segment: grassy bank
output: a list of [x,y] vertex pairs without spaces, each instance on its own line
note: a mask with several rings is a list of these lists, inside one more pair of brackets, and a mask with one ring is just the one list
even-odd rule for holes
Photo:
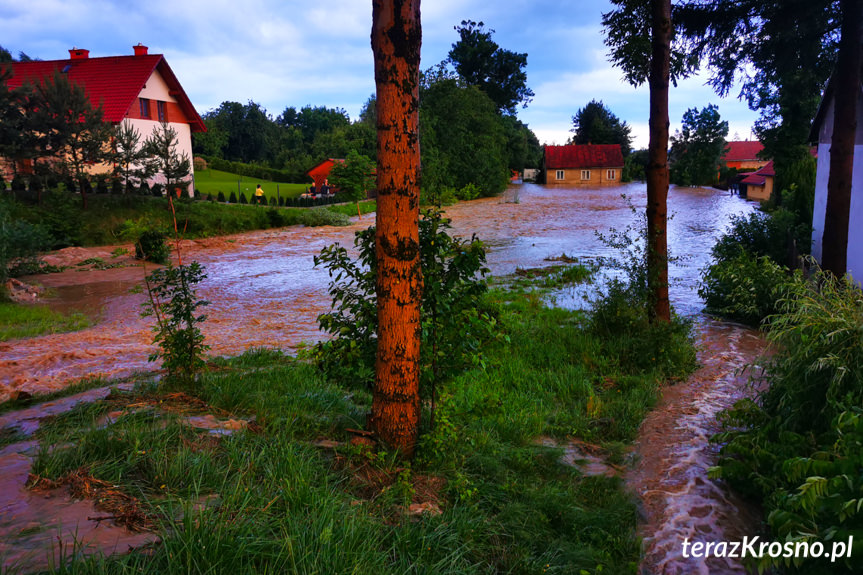
[[[12,201],[4,203],[12,215],[43,227],[50,234],[54,247],[108,245],[122,241],[135,241],[144,230],[159,229],[166,232],[173,229],[173,221],[170,207],[166,199],[153,197],[97,195],[89,196],[87,210],[81,207],[81,198],[70,193],[45,193],[41,206]],[[347,225],[349,216],[356,215],[356,207],[353,203],[315,208],[274,208],[259,206],[183,200],[175,202],[177,221],[186,238],[206,237],[301,224],[308,225]],[[375,211],[375,201],[361,203],[364,213]]]
[[52,311],[46,307],[20,304],[0,301],[0,342],[9,340],[70,331],[75,331],[89,327],[90,322],[83,314],[77,313],[68,315]]
[[305,192],[310,185],[293,183],[267,181],[213,169],[195,171],[195,187],[201,194],[217,196],[220,191],[228,198],[232,192],[238,194],[243,192],[250,201],[255,192],[257,185],[261,185],[268,203],[271,198],[294,198]]
[[[562,446],[574,437],[612,464],[621,463],[624,450],[666,378],[686,375],[695,355],[683,339],[664,337],[657,347],[682,360],[671,364],[650,353],[632,353],[629,344],[637,338],[658,339],[648,326],[611,336],[583,313],[544,307],[541,293],[531,288],[495,290],[487,295],[506,335],[484,350],[484,366],[465,371],[443,386],[433,431],[425,424],[417,458],[409,464],[369,446],[361,433],[372,397],[364,387],[343,387],[325,379],[315,367],[276,352],[254,351],[233,359],[215,361],[200,379],[193,394],[144,382],[132,393],[115,393],[106,401],[81,407],[44,424],[39,433],[41,447],[33,470],[39,484],[90,485],[81,494],[95,498],[105,511],[132,526],[159,532],[162,543],[146,550],[109,558],[77,559],[64,573],[288,572],[293,573],[635,573],[640,545],[635,535],[637,514],[618,477],[588,476],[561,462]],[[216,436],[190,426],[188,416],[210,414],[240,430]]]

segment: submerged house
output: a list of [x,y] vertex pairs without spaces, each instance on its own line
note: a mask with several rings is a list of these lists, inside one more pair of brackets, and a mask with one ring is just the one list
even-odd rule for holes
[[[7,84],[11,87],[19,87],[25,83],[36,84],[51,80],[56,72],[66,75],[72,83],[80,85],[85,89],[93,107],[102,106],[105,121],[115,125],[127,121],[141,134],[142,143],[162,122],[166,122],[178,133],[178,152],[192,159],[192,146],[191,133],[207,131],[202,120],[163,55],[148,53],[148,47],[140,44],[133,47],[134,55],[89,58],[89,50],[74,48],[69,50],[70,58],[61,60],[12,62],[1,65],[13,73]],[[112,168],[107,165],[97,165],[90,168],[91,173],[104,173]],[[5,180],[11,179],[11,162],[7,160],[3,164]],[[29,166],[18,163],[19,172],[29,172]]]
[[549,185],[568,185],[591,186],[616,185],[620,183],[624,164],[620,144],[594,145],[590,144],[582,145],[571,144],[560,146],[544,146],[543,170],[545,175],[545,183]]
[[768,161],[765,166],[754,172],[739,175],[741,178],[738,184],[740,195],[750,200],[761,201],[765,201],[769,200],[773,192],[774,186],[775,172],[773,166],[773,161]]
[[[810,141],[817,144],[817,167],[812,228],[812,254],[819,262],[823,259],[823,237],[826,213],[828,183],[830,168],[830,150],[832,143],[835,106],[832,81],[828,84],[810,132]],[[857,114],[857,126],[854,149],[851,201],[850,207],[847,252],[847,272],[854,276],[859,285],[863,280],[863,93],[858,89],[856,110]]]

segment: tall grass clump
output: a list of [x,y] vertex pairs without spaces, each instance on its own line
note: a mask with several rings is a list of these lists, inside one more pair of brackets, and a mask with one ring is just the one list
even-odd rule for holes
[[[723,415],[727,429],[714,439],[722,445],[720,462],[712,474],[727,479],[733,486],[759,500],[767,510],[769,527],[776,538],[794,541],[841,541],[855,535],[854,556],[863,551],[859,546],[863,525],[863,376],[863,294],[849,276],[839,279],[818,271],[808,280],[798,271],[778,304],[779,312],[769,318],[768,338],[774,351],[764,367],[764,389],[757,401],[743,400]],[[856,573],[852,564],[832,564],[816,559],[794,563],[783,561],[794,573]]]

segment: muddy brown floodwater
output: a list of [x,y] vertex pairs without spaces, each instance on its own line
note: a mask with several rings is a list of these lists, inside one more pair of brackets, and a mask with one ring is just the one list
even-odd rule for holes
[[[658,409],[644,423],[637,449],[639,462],[627,481],[644,505],[644,573],[741,573],[739,565],[687,563],[679,556],[684,537],[709,541],[756,532],[757,520],[705,473],[716,457],[706,438],[715,431],[715,415],[744,393],[739,368],[757,356],[762,344],[755,331],[703,317],[696,287],[700,270],[708,263],[710,249],[733,215],[750,213],[755,205],[713,189],[671,188],[668,205],[673,216],[669,229],[669,249],[683,260],[671,265],[672,299],[678,313],[694,317],[702,347],[699,357],[703,366],[689,381],[667,389]],[[222,238],[183,242],[183,259],[201,262],[208,276],[199,293],[211,302],[203,331],[214,355],[234,355],[254,346],[295,349],[299,344],[321,339],[315,317],[329,308],[327,271],[315,268],[311,259],[325,246],[336,242],[352,247],[354,232],[373,224],[375,215],[366,215],[347,227],[291,228],[263,231]],[[77,332],[0,343],[0,402],[15,390],[41,394],[83,377],[119,376],[154,368],[146,359],[153,352],[151,324],[139,317],[144,295],[128,293],[145,274],[142,268],[125,268],[90,272],[69,271],[31,279],[52,289],[48,304],[58,310],[81,310],[97,319],[93,327]],[[564,254],[586,259],[615,255],[595,235],[613,228],[622,230],[636,219],[621,192],[642,212],[646,192],[642,183],[598,190],[525,184],[514,186],[503,196],[458,204],[445,209],[458,235],[476,235],[488,245],[488,266],[495,275],[509,274],[518,269],[552,264],[546,260]],[[567,288],[555,294],[557,305],[583,306],[581,292]],[[85,259],[86,251],[74,254]]]

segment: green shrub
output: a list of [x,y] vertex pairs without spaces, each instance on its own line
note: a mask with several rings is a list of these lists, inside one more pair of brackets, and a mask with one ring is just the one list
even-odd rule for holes
[[789,251],[792,241],[796,244],[801,253],[808,253],[809,240],[811,233],[811,227],[796,224],[795,214],[782,209],[769,213],[753,212],[745,216],[731,216],[731,227],[717,242],[712,251],[713,256],[716,262],[736,258],[740,249],[756,257],[767,256],[777,264],[789,266]]
[[[758,404],[750,399],[740,402],[722,415],[726,430],[713,439],[723,445],[718,466],[710,471],[713,476],[724,478],[738,489],[761,499],[768,514],[768,523],[775,537],[784,540],[842,541],[863,531],[863,473],[863,350],[863,294],[848,276],[841,281],[816,271],[812,280],[805,280],[798,271],[780,302],[778,315],[772,317],[768,336],[775,351],[764,367],[765,388]],[[802,561],[799,573],[857,572],[849,565],[827,564],[822,560]]]
[[236,193],[232,191],[229,198],[228,202],[232,204],[236,204],[237,202],[237,198]]
[[143,231],[135,244],[136,258],[145,260],[160,264],[164,264],[168,261],[170,253],[169,248],[165,240],[166,236],[163,232],[154,230]]
[[242,204],[248,204],[248,202],[247,198],[245,194],[241,192],[239,196],[239,203]]
[[2,299],[5,284],[9,277],[35,271],[39,268],[38,253],[50,247],[50,236],[43,227],[34,225],[24,221],[11,218],[4,201],[0,199],[0,299]]
[[699,296],[706,302],[706,311],[757,327],[763,320],[777,311],[778,300],[783,287],[788,283],[789,277],[788,271],[766,256],[756,257],[740,249],[735,257],[712,264],[702,275],[702,281],[698,289]]
[[177,380],[187,385],[194,383],[194,376],[204,365],[203,353],[210,348],[204,344],[204,337],[199,327],[206,319],[206,315],[198,313],[199,308],[208,305],[208,301],[198,298],[193,287],[207,277],[202,268],[196,261],[188,265],[173,266],[169,264],[164,268],[156,270],[147,277],[146,284],[150,297],[145,306],[144,317],[153,316],[156,320],[154,343],[161,349],[149,357],[150,361],[155,361],[160,358],[171,379]]
[[472,183],[468,183],[460,189],[455,191],[456,198],[462,201],[466,201],[473,200],[481,196],[482,191],[479,187]]
[[226,199],[224,193],[221,191],[219,191],[217,197],[217,201],[220,203],[225,203],[226,201]]
[[[496,321],[480,302],[487,285],[480,279],[486,272],[484,246],[474,237],[469,242],[449,236],[449,220],[443,218],[440,211],[424,211],[420,224],[420,260],[424,281],[421,312],[422,332],[422,381],[429,383],[451,375],[461,368],[481,362],[480,344],[495,334]],[[331,375],[347,382],[372,384],[376,346],[377,313],[375,291],[376,268],[375,261],[375,227],[356,232],[354,243],[359,252],[358,260],[351,259],[346,248],[337,244],[324,248],[314,261],[316,266],[323,265],[333,279],[328,290],[333,299],[333,311],[319,315],[318,321],[322,330],[334,336],[332,340],[317,344],[314,353],[319,366]]]

